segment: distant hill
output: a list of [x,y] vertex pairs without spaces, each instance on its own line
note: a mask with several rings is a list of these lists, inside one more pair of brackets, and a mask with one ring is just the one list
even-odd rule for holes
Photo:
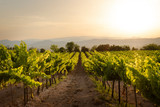
[[0,44],[2,44],[6,46],[7,47],[12,47],[16,44],[19,45],[21,41],[16,41],[4,40],[0,40]]
[[[76,43],[81,46],[85,46],[90,48],[94,45],[104,44],[117,45],[129,45],[131,47],[141,48],[142,46],[153,43],[160,45],[160,38],[145,38],[129,39],[119,39],[105,38],[101,38],[99,39],[95,37],[90,37],[84,36],[86,37],[81,36],[83,37],[71,37],[59,38],[44,40],[33,39],[27,40],[22,40],[27,43],[28,48],[32,47],[40,49],[41,48],[50,49],[50,46],[53,44],[55,44],[59,46],[59,47],[63,46],[64,47],[67,42],[71,42],[72,41]],[[16,41],[4,40],[0,40],[0,44],[2,44],[8,47],[12,47],[16,44],[19,45],[21,41]]]

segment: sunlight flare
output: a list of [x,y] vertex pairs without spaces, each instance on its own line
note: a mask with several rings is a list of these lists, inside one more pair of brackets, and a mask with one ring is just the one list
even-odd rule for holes
[[128,34],[132,34],[143,33],[148,32],[148,31],[153,29],[156,25],[156,19],[157,21],[155,5],[156,2],[153,2],[149,0],[148,1],[144,0],[124,0],[117,2],[117,0],[110,10],[109,16],[108,13],[104,20],[108,19],[106,22],[111,28],[116,30],[117,31]]

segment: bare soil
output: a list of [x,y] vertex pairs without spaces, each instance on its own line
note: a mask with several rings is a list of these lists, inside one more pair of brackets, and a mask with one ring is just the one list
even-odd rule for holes
[[5,88],[1,90],[0,91],[0,107],[19,107],[23,106],[23,85],[21,84],[16,85],[18,86],[10,86]]
[[74,71],[68,75],[66,79],[61,82],[55,87],[51,87],[47,90],[45,92],[41,93],[39,97],[37,97],[33,100],[29,102],[28,101],[27,107],[105,107],[105,101],[99,97],[101,96],[95,89],[96,87],[87,75],[82,66],[81,65],[81,58],[78,62],[77,66],[76,66]]
[[[137,103],[138,107],[154,107],[154,104],[148,100],[146,98],[142,97],[140,92],[137,92],[136,96],[137,98]],[[127,87],[128,99],[128,103],[134,105],[135,105],[135,99],[134,90],[133,86],[129,85],[131,86],[128,85]],[[124,94],[123,91],[124,88],[123,87],[124,84],[122,80],[120,83],[120,86],[121,96],[123,99],[124,102],[126,98],[126,93],[125,92],[127,91],[124,91]],[[118,81],[115,81],[115,89],[114,90],[117,94],[118,97]],[[111,80],[109,83],[111,87],[112,85],[110,84],[112,84]]]

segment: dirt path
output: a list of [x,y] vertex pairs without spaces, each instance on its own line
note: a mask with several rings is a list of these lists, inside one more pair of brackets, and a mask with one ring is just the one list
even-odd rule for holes
[[[11,86],[8,87],[1,90],[0,91],[0,107],[21,107],[22,104],[23,106],[23,85],[21,84],[16,85],[18,86],[13,86],[11,89]],[[12,88],[12,93],[11,91]],[[12,98],[13,96],[13,100]]]
[[100,100],[100,95],[95,89],[96,86],[92,82],[84,71],[84,70],[81,64],[81,59],[80,57],[77,65],[74,71],[68,75],[66,79],[60,83],[55,87],[51,87],[47,90],[46,91],[41,93],[40,96],[31,101],[27,104],[27,107],[99,107],[105,107],[105,100],[104,102],[101,98]]

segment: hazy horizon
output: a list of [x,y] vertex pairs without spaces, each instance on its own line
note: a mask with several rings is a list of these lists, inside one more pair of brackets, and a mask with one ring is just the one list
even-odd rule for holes
[[12,39],[14,40],[8,39],[0,39],[0,40],[4,40],[15,41],[19,41],[23,40],[21,41],[26,40],[40,40],[41,41],[45,40],[49,40],[52,39],[50,40],[55,39],[59,39],[63,38],[61,39],[70,38],[78,38],[81,37],[81,38],[85,37],[83,38],[87,37],[89,40],[89,38],[94,39],[120,39],[118,40],[125,39],[153,39],[160,38],[160,37],[101,37],[93,36],[95,37],[89,36],[68,36],[66,37],[61,37],[49,38],[45,38],[47,39],[43,38],[45,39],[41,38],[43,39],[35,38],[21,39]]
[[79,1],[73,0],[49,0],[45,1],[41,0],[16,0],[12,1],[8,0],[0,0],[0,40],[8,39],[9,40],[16,40],[37,39],[44,40],[48,39],[70,37],[74,37],[85,36],[101,38],[144,38],[153,38],[160,37],[160,0],[129,0],[131,1],[125,0],[100,0],[96,1],[90,0],[83,0]]

